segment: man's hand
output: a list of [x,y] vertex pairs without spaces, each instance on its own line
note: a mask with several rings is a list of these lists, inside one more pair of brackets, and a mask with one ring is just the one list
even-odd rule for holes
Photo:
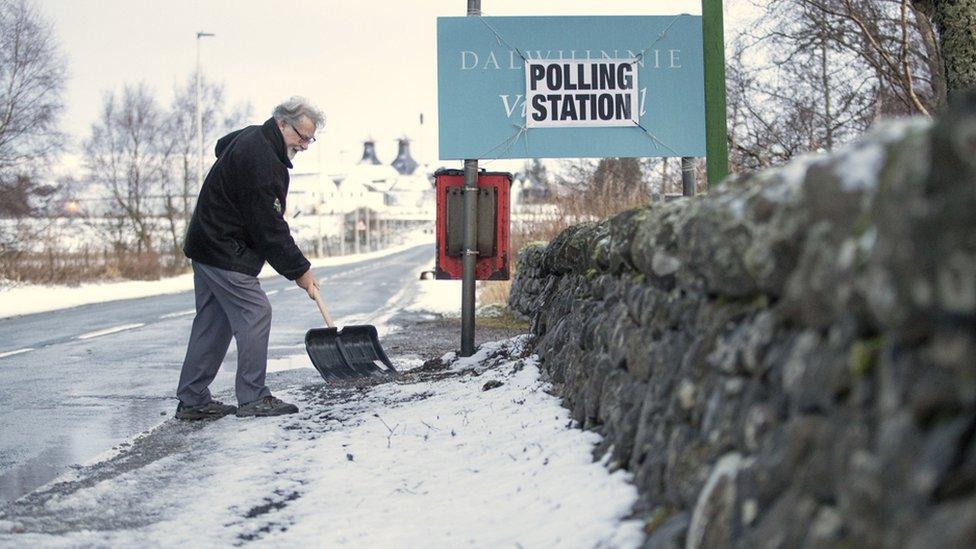
[[315,295],[318,293],[319,283],[312,273],[311,269],[310,269],[295,280],[295,281],[298,286],[306,290],[310,299],[315,299]]

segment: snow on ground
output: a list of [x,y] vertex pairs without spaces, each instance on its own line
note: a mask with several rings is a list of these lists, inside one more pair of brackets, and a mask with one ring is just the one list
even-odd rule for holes
[[[28,285],[0,289],[0,318],[43,312],[88,304],[182,292],[193,289],[193,274],[189,273],[184,275],[153,281],[132,281],[86,284],[74,286]],[[313,267],[336,266],[390,255],[420,244],[433,243],[433,236],[417,232],[404,244],[373,252],[332,257],[310,259]],[[267,263],[259,276],[263,278],[279,276]]]
[[[447,318],[457,318],[461,317],[462,297],[462,280],[425,280],[417,284],[413,303],[403,309],[408,312],[428,313]],[[480,317],[492,316],[494,306],[481,307],[479,304],[475,314]],[[476,304],[480,302],[478,297],[483,287],[479,284],[476,288]]]
[[[268,369],[304,379],[275,389],[277,395],[300,406],[300,414],[275,418],[224,418],[211,423],[186,423],[171,419],[81,470],[71,471],[40,489],[42,505],[20,514],[0,514],[0,545],[49,546],[174,546],[216,547],[253,542],[266,546],[453,547],[461,544],[479,547],[640,547],[643,522],[627,518],[638,496],[626,471],[608,472],[604,461],[594,462],[591,452],[600,435],[576,428],[541,376],[536,355],[526,356],[527,335],[482,346],[473,357],[457,359],[452,352],[442,358],[443,368],[401,364],[400,357],[390,357],[405,372],[395,381],[367,387],[336,387],[321,383],[311,372],[306,354],[272,360]],[[460,305],[460,281],[417,281],[392,299],[389,308],[456,316]],[[117,289],[101,293],[96,299],[121,298]],[[155,282],[154,294],[176,282]],[[3,296],[0,305],[5,315],[8,297]],[[168,449],[154,458],[151,448]],[[362,260],[380,253],[339,260]],[[133,469],[133,459],[146,462]]]
[[[433,369],[370,388],[330,388],[324,384],[297,386],[279,395],[300,405],[300,414],[275,418],[224,418],[192,430],[172,419],[155,430],[185,429],[186,447],[135,470],[127,470],[48,498],[38,513],[75,526],[64,533],[7,533],[35,531],[26,517],[0,521],[0,542],[31,546],[139,545],[215,547],[254,541],[264,546],[443,547],[637,547],[643,542],[642,521],[626,519],[638,495],[623,470],[610,474],[603,463],[592,461],[591,451],[600,436],[571,427],[568,411],[546,392],[534,355],[521,358],[528,335],[485,345],[470,359],[444,355],[445,369]],[[135,453],[141,444],[138,438],[131,447]]]
[[461,300],[462,280],[426,280],[417,285],[418,294],[414,302],[405,309],[410,312],[420,312],[431,313],[446,317],[459,317],[461,309]]

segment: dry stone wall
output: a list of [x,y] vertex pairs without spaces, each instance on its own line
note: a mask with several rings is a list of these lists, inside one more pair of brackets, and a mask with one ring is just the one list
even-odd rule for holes
[[976,539],[976,98],[971,96],[940,122],[909,120],[886,124],[836,154],[801,158],[784,167],[734,178],[707,195],[630,210],[608,220],[572,226],[548,244],[522,249],[509,306],[531,317],[544,370],[580,425],[605,435],[597,454],[611,453],[610,467],[630,470],[643,498],[636,512],[646,520],[647,547],[975,547]]

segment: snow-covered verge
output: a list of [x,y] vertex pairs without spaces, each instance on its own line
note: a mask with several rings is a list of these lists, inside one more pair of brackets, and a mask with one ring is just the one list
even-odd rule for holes
[[258,541],[271,546],[450,547],[462,544],[483,547],[637,547],[643,542],[642,521],[627,520],[638,494],[623,471],[609,473],[603,462],[594,462],[591,453],[600,436],[574,428],[568,414],[541,379],[536,358],[525,351],[528,335],[484,345],[475,356],[459,360],[451,354],[403,375],[396,381],[367,387],[331,386],[321,383],[295,383],[279,395],[300,405],[300,414],[278,418],[225,418],[211,423],[191,424],[170,420],[105,461],[86,468],[25,497],[0,513],[0,544],[59,546],[117,546],[190,544],[197,547],[223,546]]
[[430,313],[446,317],[460,317],[462,286],[462,280],[428,280],[416,285],[418,292],[414,302],[404,309],[409,312]]
[[[191,272],[183,275],[152,281],[130,281],[86,284],[75,286],[31,285],[8,287],[0,287],[0,318],[36,313],[89,304],[183,292],[193,289],[193,276]],[[322,258],[310,258],[313,267],[322,267],[342,265],[391,255],[424,243],[433,243],[433,236],[417,232],[406,243],[374,252]],[[259,276],[263,278],[279,276],[267,263]]]

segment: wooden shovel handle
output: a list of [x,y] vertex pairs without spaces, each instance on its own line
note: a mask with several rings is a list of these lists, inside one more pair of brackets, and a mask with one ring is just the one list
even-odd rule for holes
[[326,324],[330,328],[334,328],[335,325],[327,309],[325,304],[320,295],[318,288],[313,288],[312,295]]

